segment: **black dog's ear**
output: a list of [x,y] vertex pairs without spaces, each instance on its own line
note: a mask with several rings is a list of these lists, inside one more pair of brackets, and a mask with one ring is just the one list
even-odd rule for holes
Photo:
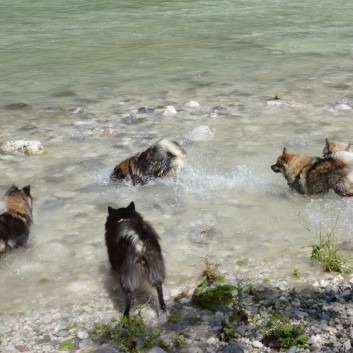
[[26,185],[28,186],[23,187],[23,189],[22,189],[25,193],[27,196],[31,197],[30,192],[30,185]]
[[132,201],[127,208],[130,210],[136,211],[135,210],[135,205],[133,201]]
[[112,216],[114,212],[114,209],[112,207],[108,206],[108,212],[109,216]]

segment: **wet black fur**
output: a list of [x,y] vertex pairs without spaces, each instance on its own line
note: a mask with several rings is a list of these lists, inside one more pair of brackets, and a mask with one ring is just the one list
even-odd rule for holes
[[151,225],[144,221],[142,217],[135,209],[135,205],[132,201],[127,208],[114,209],[108,206],[108,215],[105,226],[105,237],[109,260],[113,269],[118,273],[121,287],[126,296],[125,303],[124,315],[129,316],[130,306],[131,308],[132,293],[140,288],[144,280],[148,281],[150,285],[156,288],[161,309],[165,312],[166,306],[163,297],[162,285],[165,278],[165,268],[158,235]]

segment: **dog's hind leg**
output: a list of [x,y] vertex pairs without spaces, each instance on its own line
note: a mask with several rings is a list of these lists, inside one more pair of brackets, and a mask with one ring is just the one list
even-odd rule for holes
[[125,307],[123,315],[127,317],[129,317],[129,314],[131,306],[132,299],[131,292],[127,292],[126,294],[125,292]]
[[157,284],[159,285],[156,285],[157,295],[158,293],[158,298],[161,310],[164,311],[166,311],[166,305],[164,301],[162,285],[161,284]]

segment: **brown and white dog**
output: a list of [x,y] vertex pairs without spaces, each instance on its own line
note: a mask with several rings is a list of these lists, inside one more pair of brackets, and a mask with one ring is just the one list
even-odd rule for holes
[[125,303],[124,316],[129,316],[132,298],[132,293],[138,290],[146,279],[151,286],[156,288],[161,310],[165,312],[166,308],[163,296],[162,285],[165,278],[165,268],[158,235],[151,225],[143,219],[141,215],[135,210],[134,202],[131,202],[128,207],[116,209],[108,206],[108,215],[105,226],[105,237],[109,260],[112,267],[117,273],[119,277],[121,287],[125,295]]
[[186,153],[177,142],[167,139],[161,139],[144,151],[137,154],[123,161],[115,167],[110,176],[111,180],[121,180],[130,177],[133,185],[140,184],[145,185],[150,179],[162,177],[173,177],[183,167],[186,157]]
[[301,194],[311,195],[328,192],[332,188],[339,196],[353,196],[353,153],[345,151],[335,152],[328,157],[323,158],[317,157],[312,157],[299,153],[290,153],[285,147],[282,154],[277,158],[277,162],[270,168],[277,173],[282,173],[287,181],[289,186]]
[[324,157],[328,157],[329,156],[333,153],[335,152],[344,151],[353,152],[353,143],[346,143],[334,141],[331,141],[326,138],[325,146],[323,150]]
[[28,240],[30,231],[30,227],[33,221],[32,214],[32,197],[30,193],[30,184],[20,189],[13,184],[5,194],[2,201],[3,201],[4,210],[0,215],[0,254],[3,254],[14,248],[25,245]]

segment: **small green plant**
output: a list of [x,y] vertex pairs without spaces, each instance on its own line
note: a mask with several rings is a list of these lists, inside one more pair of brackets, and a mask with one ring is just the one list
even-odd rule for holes
[[68,330],[74,329],[78,327],[78,323],[77,322],[73,322],[72,324],[67,327],[67,331]]
[[211,287],[204,289],[201,293],[197,292],[193,297],[193,302],[211,311],[216,312],[218,311],[225,312],[229,309],[226,307],[234,301],[232,292],[235,288],[235,286],[229,284],[225,284],[215,287]]
[[179,311],[175,309],[171,308],[170,314],[167,319],[168,322],[173,323],[178,323],[181,319],[181,315],[180,311]]
[[207,257],[204,260],[205,268],[202,274],[202,278],[193,293],[192,300],[199,305],[212,311],[222,310],[221,307],[232,302],[233,298],[231,291],[236,287],[227,284],[214,287],[209,287],[216,282],[224,279],[219,270],[219,264],[215,264],[209,261]]
[[181,349],[186,348],[187,344],[187,342],[182,334],[178,333],[176,333],[175,347],[178,349]]
[[224,279],[224,277],[220,272],[219,268],[219,264],[213,263],[209,261],[207,257],[205,258],[204,259],[205,269],[202,276],[207,278],[207,281],[211,284],[215,282],[220,281]]
[[229,341],[238,337],[239,335],[236,329],[230,320],[228,316],[225,316],[223,321],[222,322],[222,328],[218,334],[221,341],[229,342]]
[[168,346],[160,337],[160,331],[156,329],[147,328],[144,323],[140,311],[137,316],[131,316],[128,318],[123,316],[119,322],[115,318],[108,324],[95,323],[95,332],[100,336],[108,338],[118,345],[122,346],[131,353],[139,353],[142,348],[149,348],[156,346],[168,350]]
[[292,276],[298,278],[300,277],[300,273],[299,269],[295,267],[292,272]]
[[303,326],[299,324],[294,324],[290,323],[288,319],[282,318],[274,314],[270,314],[263,327],[261,330],[264,336],[264,343],[268,346],[273,347],[277,347],[287,349],[293,346],[301,347],[306,348],[309,337],[305,335],[305,332]]
[[351,273],[353,269],[349,264],[353,259],[346,257],[342,254],[336,241],[334,235],[335,226],[331,231],[327,233],[326,237],[323,236],[321,230],[320,231],[318,237],[317,242],[311,246],[312,250],[311,255],[311,260],[320,262],[324,270],[329,272],[333,271],[338,272],[345,274]]
[[75,346],[72,342],[72,341],[68,339],[69,340],[66,340],[60,343],[58,347],[59,350],[64,351],[69,350],[75,347]]
[[178,294],[174,297],[174,302],[180,302],[180,300],[188,295],[189,291],[189,289],[185,289],[183,290]]

